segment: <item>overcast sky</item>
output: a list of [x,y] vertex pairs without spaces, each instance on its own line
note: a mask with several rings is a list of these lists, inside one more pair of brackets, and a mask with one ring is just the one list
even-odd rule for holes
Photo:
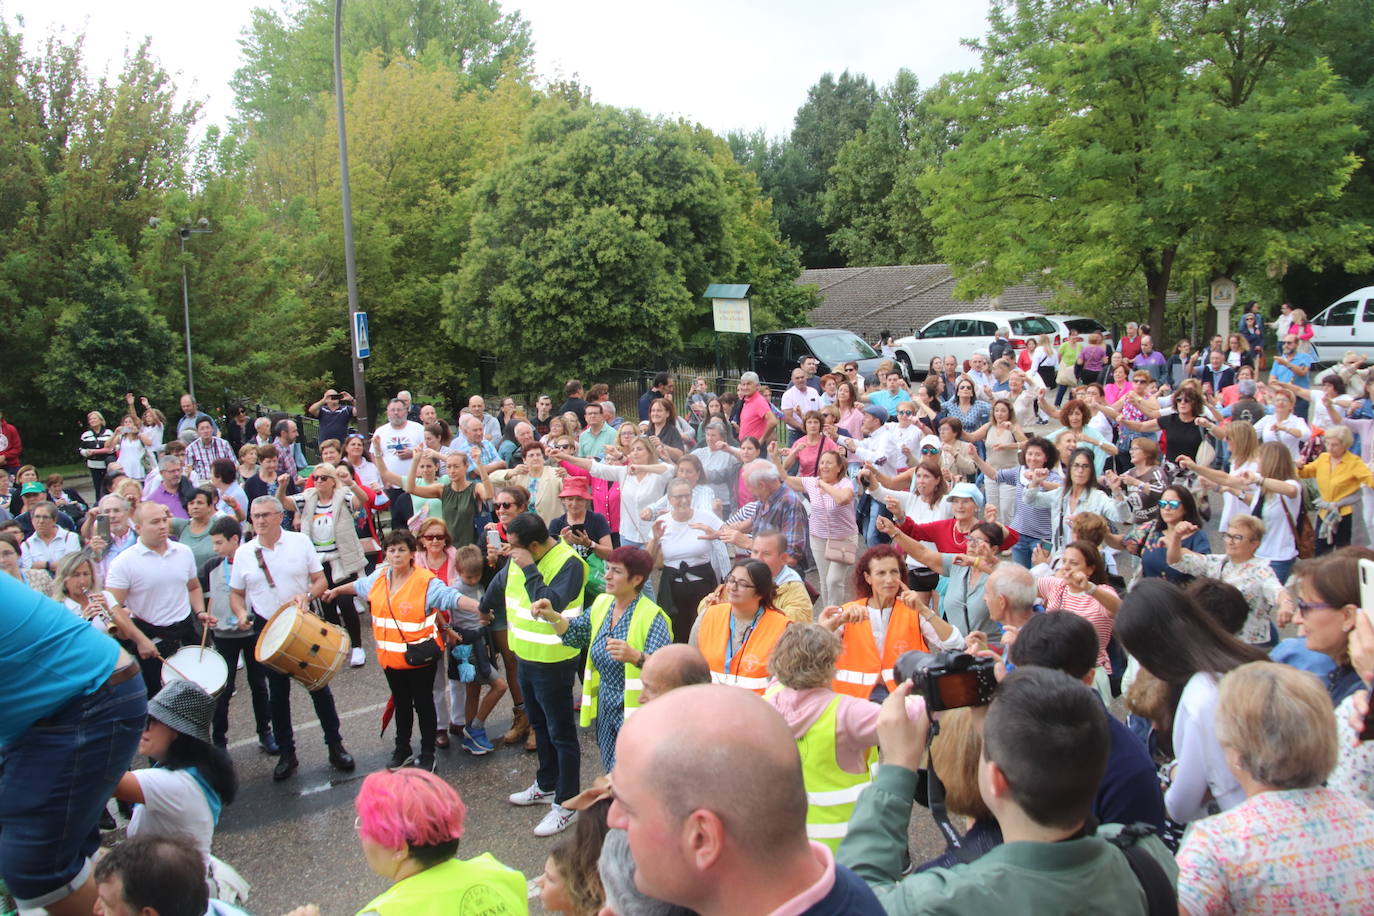
[[[959,43],[983,35],[986,5],[978,0],[853,0],[849,3],[815,0],[780,2],[701,0],[688,5],[634,0],[526,0],[504,6],[519,9],[532,26],[538,72],[545,76],[576,76],[592,90],[594,100],[697,121],[721,134],[732,129],[764,128],[770,135],[786,135],[809,86],[824,72],[861,71],[881,87],[902,67],[910,68],[927,87],[943,73],[975,67],[975,56]],[[254,6],[280,6],[280,0],[219,0],[203,4],[167,0],[0,0],[7,21],[23,16],[28,47],[34,49],[51,28],[86,34],[86,59],[92,72],[116,72],[124,49],[150,35],[153,51],[183,91],[205,100],[207,121],[224,123],[234,108],[228,81],[239,62],[238,39]]]

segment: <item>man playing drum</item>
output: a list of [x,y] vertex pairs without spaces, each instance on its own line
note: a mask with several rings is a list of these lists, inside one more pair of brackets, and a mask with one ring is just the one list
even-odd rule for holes
[[186,645],[199,643],[199,633],[192,616],[205,614],[204,598],[191,549],[170,539],[171,517],[166,507],[148,500],[140,505],[134,518],[138,542],[123,552],[111,564],[106,585],[119,606],[126,608],[140,633],[135,646],[148,695],[153,697],[161,688],[162,660]]
[[[271,616],[286,603],[302,603],[319,597],[328,587],[321,562],[308,536],[282,528],[282,508],[274,496],[254,498],[249,513],[256,538],[240,545],[233,558],[230,580],[230,606],[241,620],[252,607],[254,634],[260,634]],[[291,677],[262,666],[268,681],[273,729],[281,754],[273,775],[274,780],[285,780],[298,769],[290,707]],[[327,685],[310,694],[328,749],[328,760],[333,767],[346,772],[355,769],[354,759],[344,748],[340,732],[340,722],[332,693]],[[262,665],[251,652],[247,662],[252,677],[252,667]]]

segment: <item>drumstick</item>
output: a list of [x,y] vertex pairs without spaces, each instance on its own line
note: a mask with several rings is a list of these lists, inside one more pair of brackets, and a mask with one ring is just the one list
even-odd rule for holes
[[203,631],[200,646],[202,653],[206,648],[211,628],[208,624],[203,624]]
[[191,681],[192,679],[187,676],[164,658],[159,652],[156,656],[164,665],[172,670],[179,677],[184,680]]

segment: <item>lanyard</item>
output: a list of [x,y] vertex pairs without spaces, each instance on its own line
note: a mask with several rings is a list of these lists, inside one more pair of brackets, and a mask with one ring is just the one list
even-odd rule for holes
[[[724,668],[726,673],[731,672],[731,664],[734,652],[735,616],[732,609],[729,615],[729,633],[725,650]],[[761,603],[751,623],[745,631],[740,642],[741,649],[746,645],[764,610]]]
[[[614,630],[619,621],[613,620],[614,602],[608,609],[604,619],[602,632],[604,633],[603,648],[605,640],[611,638],[611,634]],[[632,618],[635,609],[642,594],[642,592],[634,598],[622,614],[620,619]]]

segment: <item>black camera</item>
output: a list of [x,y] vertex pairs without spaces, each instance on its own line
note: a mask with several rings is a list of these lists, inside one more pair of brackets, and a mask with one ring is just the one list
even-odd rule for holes
[[894,671],[897,682],[910,679],[914,686],[913,692],[924,696],[928,712],[936,712],[956,708],[988,705],[992,701],[997,685],[994,660],[962,653],[941,652],[931,653],[913,650],[903,654],[896,660]]

